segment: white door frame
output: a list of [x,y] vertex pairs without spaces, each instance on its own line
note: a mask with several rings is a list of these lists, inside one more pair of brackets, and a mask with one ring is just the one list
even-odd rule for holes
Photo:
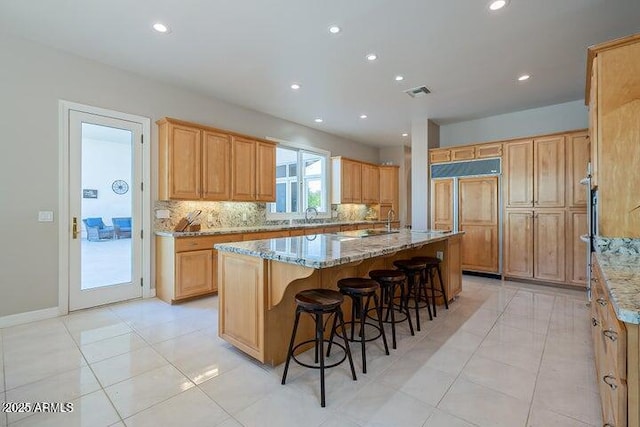
[[142,177],[144,188],[142,199],[142,230],[144,231],[142,245],[142,271],[143,283],[142,298],[148,298],[156,295],[151,288],[151,238],[152,234],[151,217],[151,193],[150,189],[151,173],[150,136],[151,122],[150,118],[115,111],[67,101],[60,99],[59,104],[59,199],[59,227],[58,238],[59,242],[58,311],[60,315],[68,314],[69,310],[70,262],[69,250],[71,231],[71,223],[69,209],[69,118],[70,110],[74,110],[99,115],[140,123],[142,127],[143,142],[142,153],[142,162],[143,166]]

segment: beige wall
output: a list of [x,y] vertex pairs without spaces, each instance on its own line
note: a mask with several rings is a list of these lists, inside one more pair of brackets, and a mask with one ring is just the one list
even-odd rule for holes
[[[0,173],[0,228],[2,239],[0,250],[0,317],[13,314],[58,306],[58,164],[59,100],[65,100],[147,117],[153,122],[166,115],[261,137],[268,136],[322,148],[332,153],[366,161],[378,162],[378,149],[363,145],[270,116],[241,108],[177,87],[168,85],[26,41],[3,35],[0,39],[0,56],[3,60],[0,69],[0,120],[2,132],[2,151]],[[155,200],[157,176],[157,145],[156,126],[152,125],[152,189]],[[54,223],[37,223],[38,210],[53,210],[56,218]]]

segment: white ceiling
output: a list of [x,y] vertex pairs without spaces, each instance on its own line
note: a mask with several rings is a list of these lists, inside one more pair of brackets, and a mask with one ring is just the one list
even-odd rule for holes
[[[399,135],[410,130],[411,119],[429,118],[443,124],[584,98],[586,48],[590,45],[640,31],[640,0],[511,0],[509,7],[495,13],[488,12],[488,0],[121,0],[98,1],[76,0],[0,0],[0,28],[4,31],[124,69],[201,92],[255,110],[372,145],[394,145],[408,142]],[[412,99],[402,91],[425,83],[433,93],[424,98]],[[168,24],[173,31],[166,36],[153,32],[150,26],[158,20]],[[344,30],[336,36],[328,33],[329,25],[337,24]],[[525,83],[516,82],[516,77],[525,72],[533,77]],[[380,57],[371,64],[364,57],[371,51]],[[297,93],[288,88],[295,81],[303,86]],[[394,82],[395,74],[403,74],[404,82]],[[323,124],[314,123],[316,116],[325,119]],[[359,118],[362,113],[369,115],[365,121]]]

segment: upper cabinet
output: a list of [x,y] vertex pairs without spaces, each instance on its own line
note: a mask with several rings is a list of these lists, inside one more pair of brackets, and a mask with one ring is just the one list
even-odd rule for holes
[[399,166],[379,166],[380,187],[380,193],[379,198],[381,204],[390,204],[394,206],[396,210],[398,206],[399,192]]
[[589,158],[589,146],[590,142],[587,132],[578,132],[578,133],[567,135],[566,140],[566,188],[567,192],[566,196],[566,200],[568,207],[575,208],[586,208],[587,204],[586,190],[584,186],[580,184],[580,180],[586,177]]
[[362,203],[362,163],[341,157],[334,157],[332,160],[332,204]]
[[556,135],[555,136],[505,143],[504,182],[505,207],[510,208],[533,207],[565,207],[565,135]]
[[455,161],[461,161],[479,159],[501,157],[502,155],[502,143],[489,143],[487,144],[480,144],[447,148],[439,148],[429,150],[429,163],[439,163]]
[[258,201],[270,202],[275,201],[275,144],[265,141],[195,124],[164,118],[157,122],[159,130],[159,181],[158,198],[164,200]]
[[589,49],[588,56],[587,93],[585,99],[590,100],[590,122],[592,153],[591,161],[598,188],[598,201],[599,205],[598,228],[600,235],[608,237],[621,237],[640,238],[640,172],[640,83],[640,34],[631,36],[594,46]]
[[505,177],[504,182],[505,207],[509,208],[522,207],[533,207],[533,140],[525,140],[505,144],[505,156],[503,168]]
[[361,165],[362,171],[362,184],[361,188],[362,194],[362,203],[367,204],[375,204],[380,203],[380,174],[378,166],[364,163]]
[[198,128],[170,122],[163,119],[158,123],[159,129],[159,181],[158,198],[165,199],[195,200],[201,198],[202,141],[202,131]]

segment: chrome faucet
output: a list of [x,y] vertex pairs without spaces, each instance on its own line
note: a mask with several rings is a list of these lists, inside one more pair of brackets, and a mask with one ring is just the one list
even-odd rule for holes
[[315,213],[314,218],[318,216],[318,212],[316,208],[314,207],[308,207],[305,211],[305,222],[308,223],[309,223],[309,215],[308,217],[309,212],[313,212]]
[[395,211],[392,209],[391,208],[388,212],[387,217],[387,231],[390,232],[391,230],[391,224],[392,218],[395,219]]

